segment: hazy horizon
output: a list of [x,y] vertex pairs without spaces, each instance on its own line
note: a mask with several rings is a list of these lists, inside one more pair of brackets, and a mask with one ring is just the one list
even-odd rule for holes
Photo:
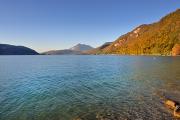
[[104,0],[95,1],[97,0],[79,0],[75,1],[69,0],[63,0],[59,1],[55,0],[33,0],[29,1],[17,0],[2,0],[0,3],[0,22],[1,30],[0,43],[6,44],[21,45],[29,47],[39,52],[42,52],[50,50],[66,49],[71,47],[79,43],[85,44],[89,45],[93,47],[98,47],[104,43],[113,41],[120,36],[130,31],[136,27],[142,24],[147,24],[152,23],[157,21],[161,18],[169,13],[174,11],[180,7],[180,1],[175,1],[169,0],[165,1],[161,0],[155,0],[147,1],[139,0],[135,1],[127,0],[120,0],[122,1],[115,0],[109,1],[111,0],[102,1]]

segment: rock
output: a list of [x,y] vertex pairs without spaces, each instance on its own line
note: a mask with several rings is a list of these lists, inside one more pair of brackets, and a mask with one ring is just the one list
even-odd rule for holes
[[180,118],[180,106],[178,105],[177,105],[174,111],[174,116],[178,118]]
[[173,109],[173,111],[176,107],[176,103],[174,101],[170,100],[166,100],[165,103],[165,105],[171,109]]
[[173,113],[174,117],[180,118],[180,107],[179,103],[171,100],[166,100],[165,103],[166,106],[173,110]]
[[172,56],[175,56],[180,55],[180,44],[175,44],[173,48],[172,49]]

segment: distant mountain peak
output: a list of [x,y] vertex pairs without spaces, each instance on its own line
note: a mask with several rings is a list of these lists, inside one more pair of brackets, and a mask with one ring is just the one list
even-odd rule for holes
[[42,53],[42,54],[49,55],[76,55],[85,54],[82,52],[93,49],[94,48],[90,46],[85,44],[77,43],[79,44],[77,44],[74,46],[68,49],[60,50],[53,50]]
[[78,43],[78,44],[70,48],[70,50],[79,51],[84,51],[93,49],[94,48],[89,45]]

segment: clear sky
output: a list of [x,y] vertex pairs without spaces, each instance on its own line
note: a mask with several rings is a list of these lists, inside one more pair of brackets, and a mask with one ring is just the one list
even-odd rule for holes
[[82,43],[92,45],[90,46],[96,47],[104,43],[104,42],[113,41],[121,35],[130,31],[135,27],[141,24],[146,24],[151,23],[157,21],[168,13],[174,11],[180,7],[180,0],[0,0],[0,43],[4,43],[18,45],[22,45],[33,48],[39,52],[55,49],[61,49],[68,48],[78,43]]

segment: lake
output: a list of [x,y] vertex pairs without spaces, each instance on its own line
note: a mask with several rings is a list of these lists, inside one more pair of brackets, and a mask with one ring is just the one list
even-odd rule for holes
[[40,56],[0,56],[0,120],[97,120],[162,120],[160,119],[167,120],[174,119],[170,110],[165,107],[163,103],[164,99],[169,98],[180,101],[180,57],[148,56],[106,56],[84,55]]

